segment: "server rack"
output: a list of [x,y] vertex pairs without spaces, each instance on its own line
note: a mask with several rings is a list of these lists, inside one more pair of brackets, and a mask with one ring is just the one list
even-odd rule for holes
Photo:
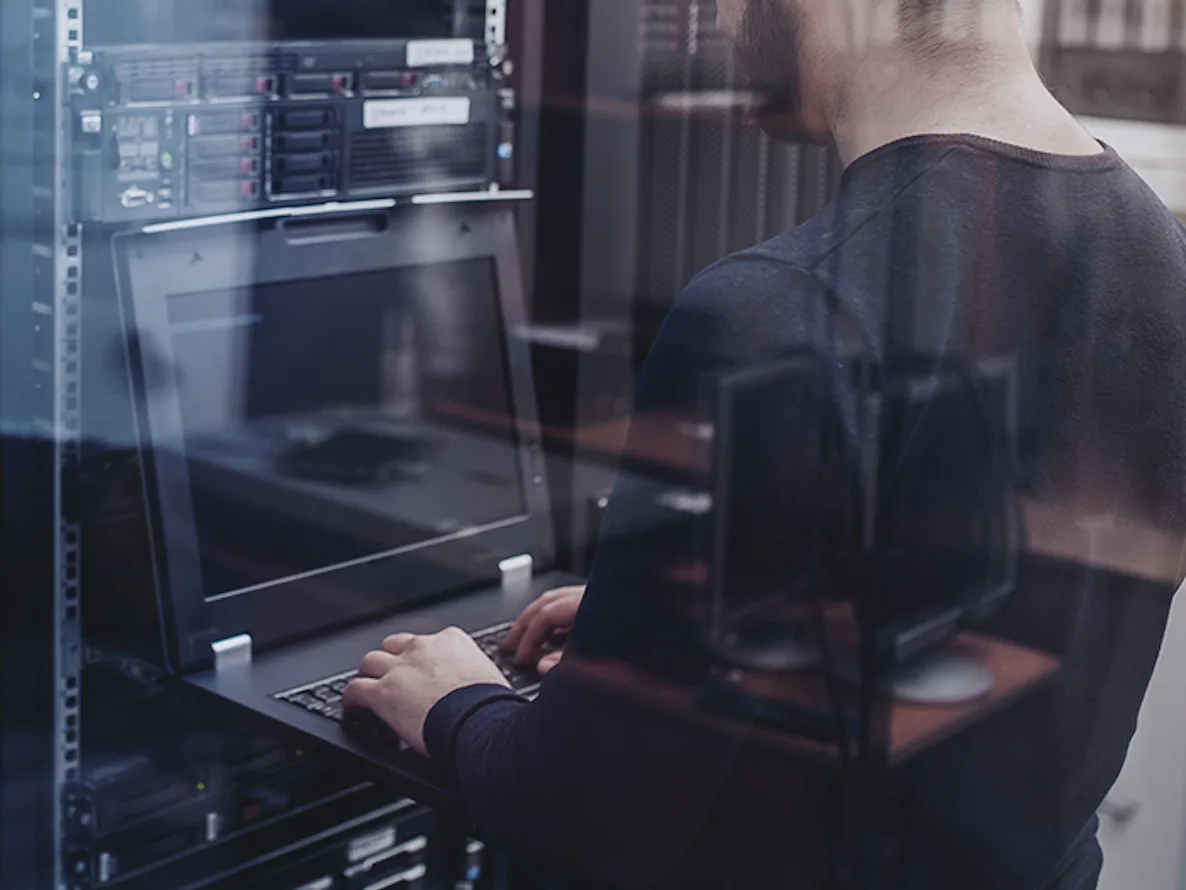
[[[0,850],[0,885],[78,890],[108,883],[102,863],[78,845],[95,829],[82,768],[84,643],[82,638],[80,556],[84,504],[79,489],[84,447],[82,419],[86,394],[81,376],[80,343],[83,336],[83,231],[71,208],[75,188],[69,96],[85,48],[83,0],[0,0],[0,401],[0,551],[6,571],[5,594],[0,600],[3,676],[10,681],[0,708]],[[505,0],[463,0],[484,13],[487,39],[511,45],[528,60],[538,55],[543,0],[522,0],[511,13]],[[519,144],[529,146],[517,158],[520,183],[534,186],[534,141],[538,128],[538,62],[529,60],[517,77],[525,107]],[[362,819],[376,795],[356,787],[349,819]],[[529,211],[523,221],[528,233],[535,222]],[[470,860],[481,850],[470,844]],[[370,806],[371,819],[383,815]]]
[[0,327],[0,559],[5,567],[4,595],[0,597],[0,672],[10,687],[0,699],[0,886],[49,887],[55,879],[56,814],[53,795],[56,784],[53,735],[57,711],[57,629],[54,611],[56,598],[48,593],[54,582],[53,541],[55,462],[48,437],[34,431],[45,426],[54,408],[43,390],[43,375],[34,376],[34,208],[46,202],[30,188],[35,151],[33,94],[48,69],[44,41],[34,57],[34,31],[54,25],[31,0],[4,0],[0,5]]
[[78,228],[69,221],[68,121],[65,112],[65,70],[81,43],[81,12],[78,0],[6,0],[0,7],[0,32],[4,45],[0,98],[3,225],[0,246],[4,285],[0,297],[0,413],[4,556],[8,579],[4,598],[4,674],[13,688],[4,697],[3,737],[4,853],[5,885],[71,887],[75,884],[65,865],[62,789],[78,776],[82,650],[79,604],[77,503],[72,485],[80,453],[78,337],[80,256]]

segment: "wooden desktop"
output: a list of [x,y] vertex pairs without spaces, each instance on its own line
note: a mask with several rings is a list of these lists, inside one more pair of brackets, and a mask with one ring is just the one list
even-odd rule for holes
[[[1006,641],[966,631],[958,635],[950,646],[987,667],[995,680],[991,692],[980,698],[960,704],[926,705],[898,702],[888,702],[888,732],[881,733],[886,743],[885,757],[888,765],[898,765],[1029,694],[1056,675],[1060,663],[1048,654]],[[642,707],[655,709],[709,731],[746,736],[750,740],[793,755],[825,763],[839,763],[839,746],[779,730],[710,714],[697,704],[698,689],[657,680],[644,670],[623,663],[582,661],[570,666],[570,672]],[[748,693],[825,713],[830,706],[827,690],[821,670],[807,670],[777,674],[739,674],[738,687]],[[846,713],[855,713],[855,690],[848,688],[844,696]]]

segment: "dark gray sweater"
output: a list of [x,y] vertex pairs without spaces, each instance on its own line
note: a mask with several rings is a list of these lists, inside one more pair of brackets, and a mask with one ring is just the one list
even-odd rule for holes
[[[1181,224],[1110,149],[1091,157],[1050,156],[970,136],[925,136],[898,141],[857,160],[845,173],[839,198],[819,216],[789,233],[718,262],[691,281],[661,330],[639,380],[635,411],[694,410],[703,371],[744,366],[807,344],[825,352],[847,338],[882,352],[895,343],[969,361],[1007,353],[1020,363],[1021,466],[1028,498],[1074,517],[1073,504],[1091,504],[1091,515],[1136,517],[1148,536],[1180,542],[1186,486],[1186,244]],[[633,706],[581,680],[581,664],[622,663],[651,674],[693,676],[705,662],[683,588],[662,571],[690,553],[692,535],[667,520],[654,502],[663,482],[627,471],[616,489],[568,654],[532,705],[491,686],[460,690],[435,706],[425,730],[430,751],[453,773],[475,820],[490,835],[560,869],[557,886],[579,886],[578,874],[620,886],[817,887],[835,845],[835,773],[769,753],[741,737],[701,737],[653,708]],[[1100,861],[1093,814],[1120,769],[1160,642],[1178,565],[1150,566],[1144,576],[1104,566],[1083,545],[1054,559],[1027,556],[1017,591],[990,630],[1060,656],[1063,671],[1049,687],[923,754],[894,776],[897,863],[886,886],[1084,890],[1095,885]]]

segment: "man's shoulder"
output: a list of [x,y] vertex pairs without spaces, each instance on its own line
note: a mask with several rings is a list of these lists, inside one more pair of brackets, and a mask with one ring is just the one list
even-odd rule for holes
[[722,300],[735,307],[738,301],[762,300],[772,298],[785,299],[789,294],[809,292],[817,288],[819,283],[813,270],[813,265],[817,259],[809,249],[806,225],[798,227],[759,244],[729,254],[703,269],[689,281],[680,297],[680,304],[689,309],[709,309]]
[[815,299],[826,285],[833,288],[837,268],[842,265],[861,265],[881,259],[885,249],[883,234],[866,224],[883,209],[879,203],[875,208],[867,201],[853,201],[842,195],[813,217],[769,239],[726,256],[704,269],[688,283],[684,297],[691,303],[709,302],[723,294],[734,297],[740,287],[758,298],[774,296],[785,298],[789,292]]
[[715,364],[757,360],[808,343],[818,343],[823,337],[829,312],[835,308],[834,299],[810,266],[810,254],[803,249],[802,233],[798,228],[761,244],[730,254],[702,270],[686,285],[669,314],[657,338],[656,361],[669,362],[692,355],[698,363]]

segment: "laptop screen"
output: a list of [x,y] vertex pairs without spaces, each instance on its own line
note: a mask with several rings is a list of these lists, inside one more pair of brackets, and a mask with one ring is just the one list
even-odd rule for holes
[[469,259],[211,291],[176,292],[166,297],[167,318],[182,439],[171,450],[183,457],[194,516],[196,556],[206,599],[231,596],[380,559],[442,539],[518,520],[527,512],[495,268],[492,259]]

